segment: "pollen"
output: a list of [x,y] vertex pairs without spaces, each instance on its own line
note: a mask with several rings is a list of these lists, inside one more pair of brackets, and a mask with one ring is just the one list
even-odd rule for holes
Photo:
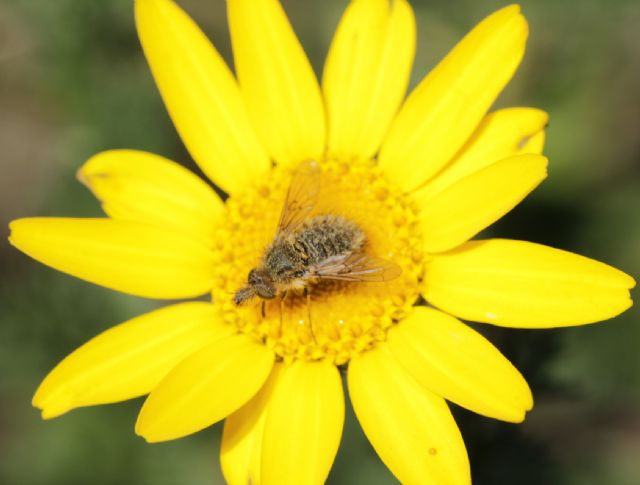
[[214,248],[215,257],[213,298],[221,312],[223,321],[272,348],[283,361],[328,359],[338,365],[344,364],[359,353],[367,350],[386,339],[387,330],[410,313],[419,296],[419,287],[424,267],[420,249],[421,240],[416,210],[409,195],[404,194],[381,174],[372,161],[347,164],[338,160],[321,161],[320,196],[311,216],[325,214],[343,216],[356,224],[366,235],[365,253],[394,262],[403,270],[400,276],[388,282],[351,282],[323,281],[309,287],[307,296],[303,290],[289,291],[285,297],[264,301],[257,297],[238,307],[232,300],[238,289],[246,285],[248,272],[257,266],[275,236],[286,193],[292,174],[291,170],[277,167],[256,184],[239,194],[234,194],[227,202],[227,219],[219,232]]

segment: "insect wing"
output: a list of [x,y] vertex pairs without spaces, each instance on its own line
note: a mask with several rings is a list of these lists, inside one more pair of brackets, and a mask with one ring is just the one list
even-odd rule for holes
[[313,269],[312,275],[320,279],[325,279],[358,282],[384,282],[392,280],[398,277],[402,272],[401,268],[392,262],[379,258],[360,253],[337,259],[330,259]]
[[278,226],[278,233],[292,231],[300,225],[309,215],[316,204],[320,189],[320,179],[321,171],[318,163],[312,159],[301,163],[296,169],[293,175],[286,197]]

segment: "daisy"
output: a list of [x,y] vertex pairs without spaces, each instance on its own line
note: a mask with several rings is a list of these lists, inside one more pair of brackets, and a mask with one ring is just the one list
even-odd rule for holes
[[[547,159],[541,155],[548,115],[534,108],[511,108],[487,112],[520,63],[525,47],[528,25],[515,4],[484,18],[404,100],[415,49],[415,24],[411,8],[405,0],[353,0],[346,9],[329,50],[320,86],[280,4],[275,0],[227,0],[236,76],[195,24],[172,0],[135,0],[136,20],[142,46],[165,104],[183,142],[204,173],[229,196],[224,202],[206,183],[176,163],[156,155],[133,150],[112,150],[95,155],[79,170],[79,179],[95,193],[108,217],[96,219],[32,218],[12,221],[10,243],[36,260],[84,280],[137,296],[159,299],[193,299],[155,310],[109,329],[70,354],[43,380],[32,401],[48,419],[78,407],[120,401],[148,394],[135,429],[150,443],[187,436],[225,418],[221,455],[223,473],[230,484],[321,484],[326,479],[339,446],[344,418],[344,396],[340,369],[346,370],[348,392],[359,422],[381,459],[402,483],[470,484],[466,448],[445,399],[490,418],[519,423],[534,405],[525,379],[491,343],[458,319],[522,328],[544,328],[586,324],[613,317],[629,307],[633,279],[617,269],[581,256],[529,242],[499,239],[469,240],[513,208],[546,177]],[[343,283],[312,289],[310,304],[300,292],[261,304],[259,298],[239,307],[232,299],[273,238],[293,171],[305,160],[315,160],[320,168],[317,182],[322,194],[314,213],[344,216],[365,232],[368,251],[401,267],[401,276],[384,283]]]

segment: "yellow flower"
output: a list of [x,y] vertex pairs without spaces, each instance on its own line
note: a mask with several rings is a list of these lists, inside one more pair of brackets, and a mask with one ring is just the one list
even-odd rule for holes
[[[180,136],[203,172],[230,196],[224,203],[204,181],[175,163],[155,155],[131,150],[108,151],[94,156],[80,169],[79,178],[97,195],[108,219],[32,218],[12,222],[10,242],[35,259],[79,278],[133,295],[161,299],[191,298],[212,292],[212,302],[194,301],[170,305],[116,326],[88,342],[63,360],[44,380],[32,401],[48,419],[77,407],[113,402],[148,394],[135,430],[151,443],[186,436],[225,418],[221,458],[224,475],[230,484],[320,484],[326,479],[339,445],[344,417],[344,398],[339,367],[346,368],[349,394],[361,426],[382,460],[402,483],[470,483],[470,471],[463,441],[444,399],[483,415],[519,423],[532,405],[531,392],[523,377],[491,343],[456,318],[520,328],[542,328],[585,324],[613,317],[629,307],[633,279],[612,267],[574,254],[528,242],[496,239],[468,241],[510,210],[545,178],[547,161],[541,154],[547,115],[531,107],[487,111],[518,66],[524,52],[528,26],[517,5],[506,7],[487,17],[467,35],[403,102],[416,44],[413,12],[405,0],[354,0],[343,15],[328,55],[321,86],[277,0],[227,0],[237,80],[193,21],[170,0],[136,0],[138,33],[157,85]],[[367,236],[369,252],[399,264],[403,275],[387,283],[348,283],[312,290],[310,304],[299,294],[267,303],[263,314],[259,300],[238,308],[231,300],[272,239],[292,170],[309,158],[320,163],[322,197],[316,212],[342,215],[357,223]]]

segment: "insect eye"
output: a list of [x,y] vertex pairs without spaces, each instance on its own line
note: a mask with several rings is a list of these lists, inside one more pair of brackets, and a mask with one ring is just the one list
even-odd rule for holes
[[247,278],[249,283],[255,283],[257,279],[256,276],[255,269],[252,269],[249,273]]

